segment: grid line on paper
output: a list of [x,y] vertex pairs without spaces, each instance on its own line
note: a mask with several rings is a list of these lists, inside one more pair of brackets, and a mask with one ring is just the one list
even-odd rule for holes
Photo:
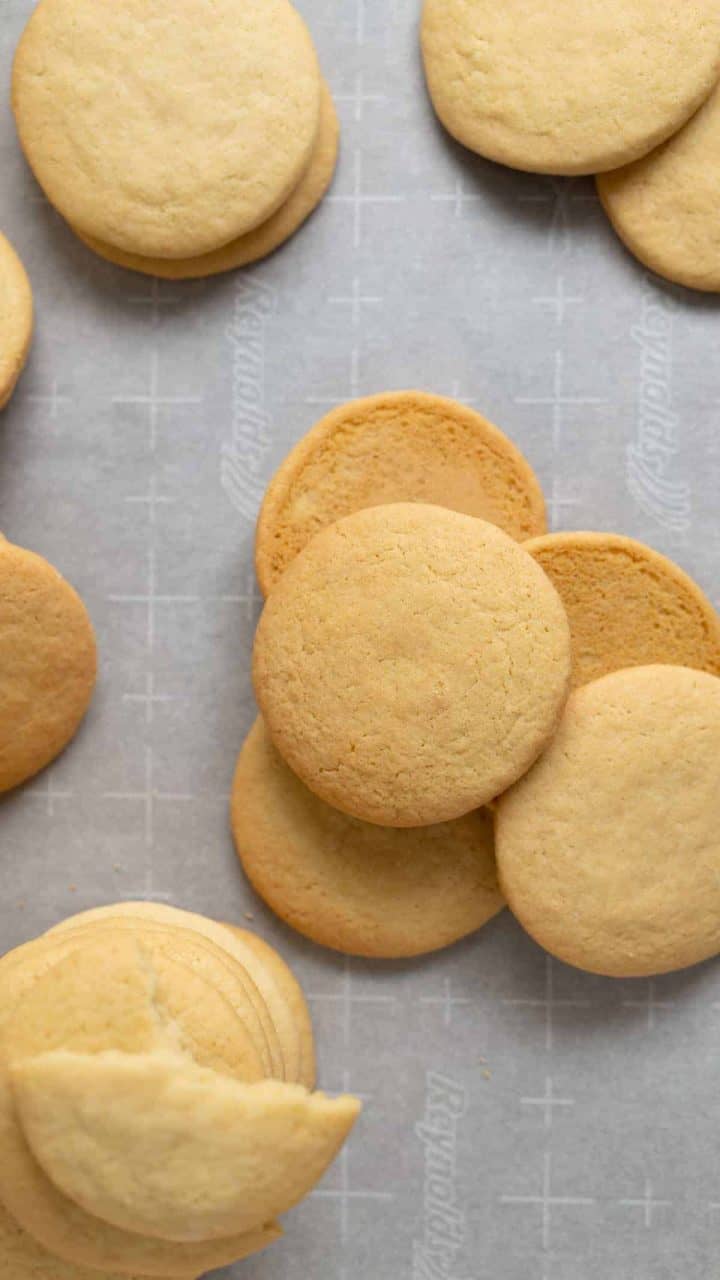
[[547,1252],[551,1245],[553,1211],[567,1209],[589,1208],[595,1205],[596,1201],[594,1197],[564,1196],[554,1194],[552,1188],[552,1154],[548,1151],[543,1155],[542,1192],[532,1195],[503,1195],[499,1197],[500,1203],[507,1206],[526,1207],[534,1210],[539,1208],[541,1212],[541,1235],[543,1251]]
[[533,1008],[544,1010],[545,1016],[545,1049],[548,1053],[552,1051],[554,1047],[555,1026],[554,1022],[555,1012],[562,1008],[586,1008],[590,1006],[590,1001],[585,999],[567,998],[559,998],[556,993],[555,983],[554,964],[553,958],[548,954],[545,958],[545,970],[544,995],[540,997],[505,998],[503,1003],[510,1006]]

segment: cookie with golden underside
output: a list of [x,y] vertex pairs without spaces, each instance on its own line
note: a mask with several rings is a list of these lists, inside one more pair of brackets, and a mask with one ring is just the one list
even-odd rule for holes
[[530,540],[525,545],[557,588],[569,618],[573,651],[573,683],[580,686],[620,668],[657,664],[682,665],[720,675],[720,617],[698,585],[676,564],[644,544],[621,535],[590,532],[566,532]]
[[500,882],[512,910],[529,933],[554,956],[579,968],[614,977],[640,977],[681,969],[720,953],[720,679],[709,674],[673,666],[651,666],[618,671],[573,692],[557,735],[534,769],[497,803],[496,846]]
[[250,882],[263,899],[286,923],[319,944],[350,954],[389,959],[419,955],[438,950],[481,928],[504,907],[496,877],[492,818],[486,809],[452,822],[410,830],[382,827],[352,818],[320,801],[292,772],[274,749],[261,718],[257,720],[240,754],[233,784],[231,810],[232,828],[238,855]]
[[425,0],[422,24],[422,48],[430,93],[441,122],[462,144],[488,158],[525,171],[573,175],[592,174],[617,167],[646,154],[677,131],[712,92],[720,73],[720,14],[714,0],[611,0],[602,4],[577,4],[575,0],[555,0],[550,8],[540,0]]
[[272,216],[253,230],[212,252],[196,257],[184,259],[150,258],[128,253],[78,232],[79,238],[98,255],[119,266],[144,274],[165,279],[197,279],[222,273],[248,265],[269,255],[295,234],[320,204],[330,185],[336,168],[339,144],[339,124],[333,100],[327,85],[322,83],[319,131],[309,166],[289,197]]
[[52,1253],[75,1265],[132,1275],[192,1277],[260,1250],[282,1234],[275,1225],[225,1239],[179,1245],[123,1231],[86,1213],[51,1182],[34,1159],[23,1134],[13,1100],[10,1077],[11,1065],[55,1049],[94,1054],[114,1049],[124,1053],[143,1053],[182,1048],[203,1066],[233,1076],[241,1059],[239,1027],[227,1002],[196,973],[139,940],[109,933],[98,943],[47,936],[4,957],[0,969],[0,1135],[4,1157],[0,1171],[0,1198],[20,1225]]
[[256,541],[256,569],[261,589],[266,596],[289,563],[314,534],[340,518],[364,508],[396,502],[415,501],[435,504],[488,520],[519,541],[544,533],[547,527],[543,492],[529,463],[510,440],[480,414],[451,399],[417,391],[386,392],[347,403],[328,414],[294,448],[271,481],[260,512]]
[[720,195],[720,89],[716,89],[708,101],[680,132],[644,159],[599,177],[597,183],[600,199],[615,231],[632,254],[653,271],[669,280],[694,289],[709,292],[720,292],[720,238],[717,227],[717,212]]
[[320,798],[357,818],[387,826],[416,827],[458,818],[490,801],[526,771],[551,737],[562,712],[570,677],[570,636],[564,609],[549,579],[522,547],[494,526],[470,516],[426,504],[393,504],[356,512],[319,533],[294,560],[267,599],[256,635],[253,670],[256,695],[272,740],[287,763]]
[[28,161],[50,201],[78,232],[128,252],[150,257],[184,258],[208,253],[246,233],[271,217],[290,195],[310,162],[319,125],[320,73],[309,31],[289,0],[112,0],[40,0],[22,35],[14,63],[12,99],[20,139]]
[[32,777],[60,753],[76,733],[89,706],[96,679],[97,663],[95,636],[87,611],[77,593],[45,559],[2,539],[0,543],[0,769],[0,791],[5,791]]
[[27,359],[33,332],[33,303],[31,286],[23,264],[7,239],[0,232],[0,411],[8,404]]
[[[116,1271],[92,1270],[66,1262],[47,1251],[18,1225],[0,1202],[0,1273],[12,1280],[142,1280],[138,1275],[129,1278]],[[165,1280],[174,1280],[169,1275]]]

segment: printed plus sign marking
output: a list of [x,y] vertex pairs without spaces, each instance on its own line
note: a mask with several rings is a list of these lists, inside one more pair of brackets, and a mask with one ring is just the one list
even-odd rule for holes
[[350,1042],[353,1008],[357,1005],[396,1005],[396,996],[361,994],[354,989],[351,962],[350,957],[345,957],[341,987],[339,992],[327,993],[311,993],[307,996],[311,1002],[318,1003],[323,1002],[337,1004],[341,1009],[342,1015],[344,1042],[346,1047]]
[[596,408],[606,403],[603,398],[586,396],[570,395],[564,389],[564,355],[562,350],[557,350],[555,356],[553,386],[552,393],[546,396],[516,397],[516,404],[527,406],[535,406],[552,409],[553,446],[556,451],[560,444],[565,410],[591,407]]
[[174,695],[163,695],[155,692],[155,681],[153,673],[149,672],[146,675],[146,685],[144,693],[126,693],[122,696],[125,702],[135,702],[145,706],[145,720],[148,727],[154,723],[154,709],[156,705],[166,704],[180,700]]
[[508,1205],[524,1205],[541,1208],[542,1246],[546,1252],[551,1246],[552,1216],[555,1210],[573,1208],[590,1207],[595,1204],[595,1199],[587,1197],[574,1197],[554,1195],[552,1191],[552,1155],[548,1151],[544,1156],[542,1190],[539,1195],[510,1196],[506,1195],[500,1196],[500,1203]]
[[148,550],[148,563],[147,588],[144,593],[121,595],[112,595],[108,597],[111,603],[143,605],[147,610],[147,648],[151,653],[154,647],[156,629],[156,616],[157,606],[163,604],[197,604],[200,598],[194,595],[183,595],[161,594],[157,592],[156,573],[156,554],[152,545]]
[[577,189],[577,180],[548,179],[544,191],[520,196],[521,203],[548,205],[552,211],[548,236],[548,249],[551,251],[557,248],[563,251],[569,247],[570,241],[571,222],[573,205],[598,205],[598,199],[593,192]]
[[351,205],[353,210],[353,229],[354,247],[359,249],[362,238],[362,218],[363,210],[370,206],[388,204],[398,204],[403,202],[405,197],[401,195],[392,195],[372,194],[365,191],[363,184],[363,157],[360,149],[356,148],[354,153],[353,170],[353,189],[351,194],[332,194],[326,197],[326,202]]
[[647,981],[646,995],[644,999],[623,1000],[623,1007],[645,1009],[647,1016],[647,1029],[652,1030],[656,1025],[658,1012],[669,1010],[675,1007],[675,1001],[661,1001],[656,998],[656,983],[651,979]]
[[339,1176],[340,1187],[333,1189],[321,1188],[311,1193],[312,1198],[329,1200],[337,1202],[340,1208],[340,1235],[343,1245],[347,1240],[351,1205],[359,1201],[369,1202],[388,1203],[394,1200],[394,1193],[365,1189],[356,1189],[351,1186],[350,1169],[350,1154],[349,1147],[345,1145],[336,1164]]
[[360,393],[360,351],[357,342],[353,347],[350,357],[350,378],[347,392],[331,395],[316,395],[306,397],[304,403],[312,407],[337,405],[345,401],[357,398]]
[[546,1129],[551,1130],[553,1123],[554,1109],[558,1107],[566,1108],[575,1106],[574,1101],[566,1098],[559,1098],[555,1095],[552,1077],[547,1076],[545,1083],[545,1094],[541,1097],[523,1097],[520,1105],[541,1108],[544,1113],[544,1124]]
[[560,491],[560,485],[557,476],[553,476],[551,491],[551,496],[547,499],[546,504],[550,518],[551,530],[555,532],[564,522],[564,511],[581,506],[580,499],[562,495]]
[[134,405],[143,406],[148,409],[150,437],[149,441],[150,451],[154,453],[156,448],[158,420],[161,409],[172,407],[189,406],[196,406],[202,403],[201,397],[184,397],[161,395],[159,391],[159,359],[157,351],[151,354],[150,388],[148,394],[117,396],[113,397],[113,403],[119,405]]
[[632,1208],[639,1208],[643,1210],[644,1224],[647,1229],[651,1229],[653,1225],[653,1220],[656,1210],[673,1206],[671,1201],[654,1198],[650,1180],[646,1180],[644,1197],[636,1199],[623,1199],[619,1202],[623,1207]]
[[59,415],[60,408],[72,402],[69,396],[59,395],[58,382],[56,378],[52,384],[52,388],[49,394],[30,393],[25,397],[29,402],[47,406],[49,413],[49,417],[52,421],[56,421]]
[[559,999],[555,993],[555,985],[553,959],[549,954],[546,958],[545,973],[545,992],[544,997],[534,998],[519,998],[505,999],[504,1003],[511,1006],[539,1008],[545,1010],[545,1047],[548,1052],[553,1049],[554,1041],[554,1015],[556,1010],[560,1008],[586,1008],[591,1003],[587,1000],[569,999]]
[[383,301],[380,297],[365,295],[361,293],[360,279],[356,276],[353,281],[351,295],[330,297],[329,302],[334,305],[348,305],[351,309],[353,327],[357,328],[361,322],[362,307],[377,305]]
[[[154,756],[151,746],[145,746],[145,785],[142,790],[105,793],[105,799],[112,801],[129,801],[143,804],[145,816],[145,840],[146,848],[151,849],[154,845],[154,837],[155,807],[158,802],[167,803],[190,802],[194,796],[184,793],[161,792],[154,787]],[[150,876],[152,872],[151,866],[149,872]]]
[[462,175],[457,178],[454,190],[450,192],[431,194],[431,201],[438,203],[444,203],[452,206],[455,218],[461,218],[465,211],[466,207],[482,199],[481,193],[466,191]]
[[162,307],[175,305],[178,300],[177,296],[162,294],[162,283],[159,278],[153,277],[151,283],[149,295],[132,295],[128,299],[132,304],[149,307],[152,325],[154,329],[159,323]]
[[24,794],[35,800],[42,799],[46,806],[48,816],[54,816],[56,802],[68,800],[73,797],[73,791],[55,788],[52,779],[52,769],[47,769],[43,776],[43,783],[25,788]]
[[469,407],[473,406],[477,404],[477,400],[464,394],[461,389],[461,384],[459,380],[455,380],[452,385],[450,392],[450,398],[454,399]]
[[451,981],[448,977],[444,983],[444,994],[440,996],[420,997],[420,1003],[424,1005],[436,1005],[442,1008],[444,1025],[449,1028],[452,1024],[454,1009],[472,1004],[469,998],[453,996]]
[[561,328],[571,305],[580,305],[584,301],[581,297],[569,295],[565,292],[565,286],[564,277],[560,276],[557,281],[555,293],[547,296],[540,296],[533,299],[533,303],[549,310],[553,313],[556,325]]
[[377,93],[367,93],[364,88],[364,79],[362,73],[358,73],[355,78],[355,85],[353,93],[334,93],[335,102],[352,104],[355,122],[361,122],[364,115],[364,108],[366,104],[376,104],[386,101],[386,95]]
[[157,491],[157,483],[154,475],[150,481],[148,494],[141,496],[131,496],[126,498],[126,502],[132,504],[147,505],[150,526],[154,527],[156,523],[157,510],[159,506],[173,504],[176,500],[172,498],[164,496],[160,496]]

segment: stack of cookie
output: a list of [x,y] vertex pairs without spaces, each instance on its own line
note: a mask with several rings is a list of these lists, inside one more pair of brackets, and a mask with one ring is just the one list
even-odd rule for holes
[[541,489],[527,461],[504,435],[475,412],[446,399],[417,393],[390,393],[342,406],[317,425],[290,455],[270,485],[258,522],[256,557],[260,585],[268,595],[255,641],[254,682],[261,715],[241,752],[233,786],[232,821],[237,850],[251,883],[283,919],[319,943],[367,956],[407,956],[438,949],[484,925],[508,901],[520,920],[550,951],[584,968],[630,976],[690,964],[720,949],[720,618],[695,582],[665,557],[622,535],[590,533],[547,534]]
[[311,1093],[315,1077],[313,1035],[302,991],[281,958],[255,935],[168,907],[137,903],[104,908],[71,918],[45,936],[10,953],[0,963],[0,1128],[3,1150],[0,1166],[0,1270],[14,1280],[89,1280],[100,1273],[107,1280],[128,1276],[194,1277],[262,1249],[282,1233],[274,1219],[305,1197],[337,1154],[358,1116],[357,1101]]
[[613,0],[600,5],[558,0],[550,7],[511,0],[500,6],[489,0],[425,0],[422,27],[422,46],[428,86],[439,119],[458,141],[482,156],[517,169],[562,175],[597,175],[600,198],[620,238],[643,263],[671,280],[702,290],[720,291],[720,254],[716,232],[716,175],[720,141],[720,12],[714,0]]
[[338,124],[331,95],[321,76],[313,42],[300,16],[288,0],[123,0],[99,7],[95,0],[40,0],[21,38],[14,65],[13,104],[21,143],[35,175],[50,201],[85,243],[111,262],[154,276],[179,279],[208,276],[253,262],[274,250],[304,222],[329,187],[337,159]]

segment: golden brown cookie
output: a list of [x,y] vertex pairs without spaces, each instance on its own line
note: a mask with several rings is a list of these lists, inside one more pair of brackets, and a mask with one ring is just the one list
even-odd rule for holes
[[0,791],[5,791],[30,778],[56,757],[74,736],[88,708],[96,678],[97,661],[94,631],[86,610],[75,591],[48,562],[37,555],[3,540],[0,544],[0,669],[3,675],[0,697]]
[[720,14],[714,0],[604,0],[600,3],[554,0],[551,6],[532,0],[425,0],[422,25],[422,48],[431,97],[442,123],[460,142],[484,156],[521,170],[560,174],[594,174],[643,156],[678,130],[710,94],[720,74]]
[[7,239],[0,232],[0,411],[8,404],[27,359],[33,332],[33,302],[31,286],[25,270],[19,258]]
[[261,589],[266,596],[289,563],[316,533],[340,518],[362,508],[396,502],[415,501],[436,504],[485,519],[520,541],[547,531],[544,498],[533,469],[512,442],[480,414],[452,399],[416,391],[383,393],[347,403],[327,414],[293,449],[271,481],[259,514],[256,542],[256,569]]
[[628,249],[646,266],[665,278],[691,288],[709,292],[720,292],[720,242],[717,232],[717,211],[720,194],[720,91],[718,87],[706,103],[680,132],[645,158],[598,178],[597,187],[604,208],[615,230]]
[[497,802],[496,847],[501,885],[513,912],[535,940],[564,962],[611,977],[639,977],[681,969],[720,953],[720,678],[679,667],[657,665],[618,671],[573,692],[556,737],[533,770]]
[[567,619],[556,591],[532,557],[503,532],[486,522],[443,508],[421,504],[393,504],[356,512],[319,533],[294,560],[267,599],[256,635],[253,672],[257,699],[274,744],[287,763],[320,798],[356,817],[388,826],[413,827],[451,820],[486,804],[526,771],[555,731],[570,684],[570,643]]
[[[0,1273],[9,1280],[128,1280],[118,1272],[92,1270],[66,1262],[48,1252],[15,1223],[0,1201]],[[136,1275],[129,1280],[142,1280]],[[165,1280],[174,1280],[169,1275]]]
[[252,231],[209,253],[196,257],[182,259],[150,258],[128,253],[78,232],[79,237],[98,255],[119,266],[145,274],[165,279],[193,279],[211,276],[246,266],[269,255],[295,234],[315,210],[328,190],[336,168],[339,142],[339,124],[333,100],[327,85],[323,81],[321,93],[320,125],[310,164],[293,191],[276,212]]
[[188,1049],[202,1064],[222,1071],[233,1070],[235,1032],[232,1013],[223,998],[191,971],[146,948],[137,940],[125,935],[93,942],[43,938],[6,956],[0,966],[0,1139],[4,1155],[0,1167],[0,1197],[18,1223],[51,1252],[77,1265],[129,1274],[193,1276],[262,1249],[281,1233],[274,1227],[228,1239],[180,1246],[121,1231],[88,1215],[56,1189],[34,1161],[16,1119],[8,1075],[12,1063],[58,1048],[97,1053],[112,1048],[141,1053],[179,1045]]
[[644,544],[621,535],[590,532],[553,533],[524,544],[554,584],[564,604],[570,624],[573,653],[573,684],[582,685],[620,668],[656,664],[680,665],[705,670],[720,676],[720,617],[697,584],[673,562]]
[[313,153],[319,122],[320,78],[315,50],[305,25],[289,0],[121,0],[98,4],[96,0],[40,0],[24,31],[15,57],[12,98],[20,139],[30,165],[51,202],[77,231],[128,252],[150,257],[186,258],[210,252],[246,233],[271,217],[296,187]]
[[498,888],[494,857],[492,818],[486,809],[444,825],[402,830],[362,822],[328,806],[305,787],[279,756],[259,718],[240,753],[233,785],[231,811],[233,834],[242,866],[257,892],[284,921],[315,942],[350,954],[389,959],[419,955],[443,948],[483,926],[505,906]]

